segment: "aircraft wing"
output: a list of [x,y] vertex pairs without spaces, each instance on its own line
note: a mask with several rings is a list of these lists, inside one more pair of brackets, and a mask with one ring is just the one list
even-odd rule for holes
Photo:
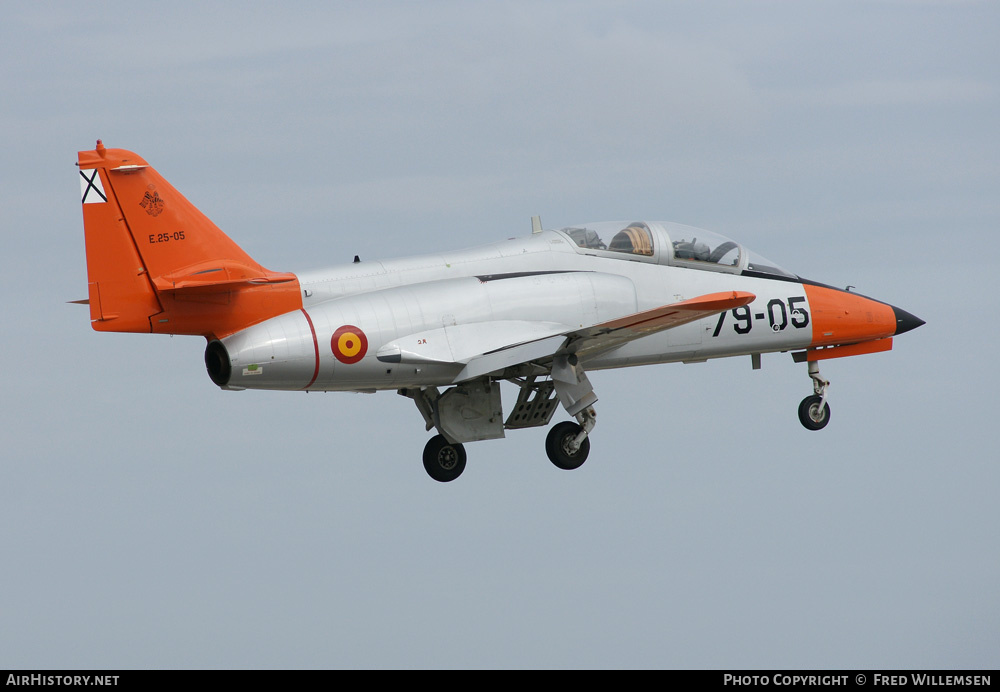
[[464,366],[454,381],[458,382],[477,377],[523,363],[548,359],[560,354],[588,355],[613,349],[627,342],[748,304],[757,297],[752,293],[733,291],[709,294],[644,311],[584,328],[555,331],[559,326],[553,322],[534,327],[546,333],[533,338],[521,338],[502,346],[463,359]]
[[757,298],[753,293],[731,291],[705,295],[633,314],[586,328],[574,330],[567,334],[568,340],[565,351],[579,355],[587,355],[612,349],[630,341],[661,331],[679,326],[748,304]]

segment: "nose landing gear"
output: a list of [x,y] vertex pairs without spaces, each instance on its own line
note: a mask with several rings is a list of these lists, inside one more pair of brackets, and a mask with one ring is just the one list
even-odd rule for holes
[[826,402],[827,392],[830,382],[826,380],[820,375],[818,363],[812,360],[808,365],[809,377],[813,380],[814,394],[803,399],[799,406],[798,411],[799,420],[807,430],[820,430],[828,424],[830,419],[830,407]]

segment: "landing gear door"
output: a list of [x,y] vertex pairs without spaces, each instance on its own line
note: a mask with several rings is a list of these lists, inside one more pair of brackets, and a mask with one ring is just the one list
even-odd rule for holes
[[436,426],[449,442],[459,443],[500,438],[504,437],[504,428],[499,384],[486,378],[480,378],[450,388],[436,401]]

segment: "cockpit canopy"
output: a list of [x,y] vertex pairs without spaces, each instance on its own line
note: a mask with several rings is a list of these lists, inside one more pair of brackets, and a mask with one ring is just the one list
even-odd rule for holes
[[679,224],[635,221],[631,222],[599,222],[560,229],[578,246],[578,251],[598,255],[713,271],[733,273],[755,273],[794,278],[791,274],[734,241],[717,233]]
[[[653,256],[653,239],[648,227],[643,221],[626,224],[617,223],[609,224],[605,223],[591,224],[581,227],[572,227],[561,229],[581,248],[604,250],[647,256]],[[608,238],[610,243],[606,244],[603,239]]]

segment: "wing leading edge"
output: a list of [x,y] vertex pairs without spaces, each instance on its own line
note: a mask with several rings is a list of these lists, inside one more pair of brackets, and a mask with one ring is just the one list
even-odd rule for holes
[[520,339],[464,360],[464,366],[453,382],[459,382],[495,372],[527,362],[548,360],[558,355],[588,356],[607,351],[631,341],[692,322],[751,303],[757,296],[747,292],[732,291],[709,294],[640,312],[580,329],[573,329],[531,340]]

